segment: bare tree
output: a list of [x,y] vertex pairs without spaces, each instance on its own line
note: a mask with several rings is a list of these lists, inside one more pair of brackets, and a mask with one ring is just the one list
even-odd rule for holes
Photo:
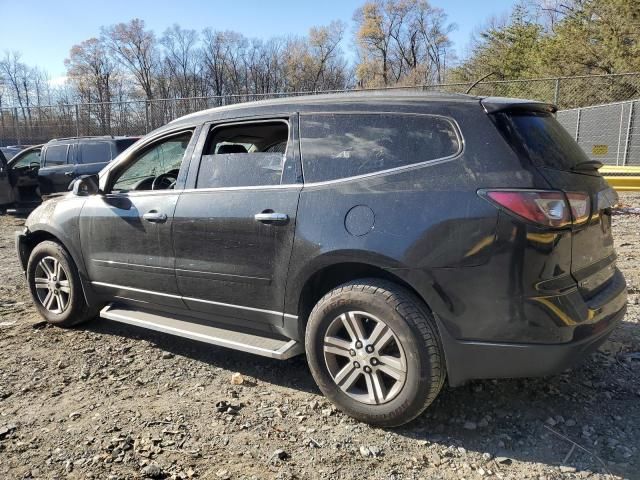
[[161,43],[164,47],[164,64],[166,65],[170,78],[175,81],[175,95],[182,98],[198,95],[199,72],[201,67],[200,62],[198,46],[198,33],[194,30],[183,29],[175,23],[171,28],[167,29],[161,39]]
[[92,38],[73,46],[65,63],[67,70],[68,81],[75,87],[81,99],[86,102],[96,103],[100,125],[104,133],[110,133],[111,115],[111,104],[114,78],[117,74],[117,67],[115,62],[109,54],[103,39]]
[[157,40],[153,32],[145,29],[144,20],[134,19],[127,23],[121,23],[102,29],[102,38],[106,45],[115,57],[137,81],[147,100],[152,100],[154,96],[153,88],[154,78],[157,73],[159,60]]
[[224,70],[225,56],[224,52],[225,48],[225,37],[224,32],[215,32],[210,29],[203,30],[204,44],[202,48],[203,70],[203,74],[212,90],[214,95],[219,96],[223,94],[225,83],[225,74]]
[[16,102],[18,106],[22,109],[24,108],[21,91],[19,84],[20,56],[19,52],[10,52],[6,51],[4,57],[0,62],[0,71],[2,74],[3,82],[10,98]]
[[340,70],[346,70],[346,65],[342,60],[342,53],[339,49],[340,43],[343,39],[346,26],[343,22],[335,21],[326,26],[316,27],[312,27],[309,32],[308,41],[311,56],[313,60],[315,72],[311,90],[340,88],[336,83],[344,83],[346,75],[341,78],[336,78],[335,75]]
[[403,83],[408,84],[442,82],[446,68],[446,57],[451,45],[449,35],[456,26],[447,22],[447,17],[443,10],[432,6],[425,0],[370,0],[357,10],[354,16],[356,27],[355,41],[358,47],[359,61],[357,68],[357,73],[361,84],[371,86]]

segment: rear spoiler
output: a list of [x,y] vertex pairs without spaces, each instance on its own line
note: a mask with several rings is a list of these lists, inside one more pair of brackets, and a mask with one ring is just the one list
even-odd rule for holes
[[553,113],[557,112],[557,107],[553,104],[541,102],[533,100],[518,99],[503,97],[486,97],[480,100],[480,102],[487,114],[488,113],[495,113],[505,111],[529,111]]

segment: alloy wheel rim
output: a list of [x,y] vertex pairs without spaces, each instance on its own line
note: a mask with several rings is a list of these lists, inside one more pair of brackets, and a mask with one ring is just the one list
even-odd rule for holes
[[323,340],[323,352],[326,365],[333,380],[343,393],[362,403],[377,405],[391,401],[400,393],[406,381],[407,373],[407,364],[404,350],[397,336],[385,322],[369,313],[357,311],[349,311],[338,316],[330,323]]
[[61,314],[66,310],[69,304],[71,292],[70,288],[69,275],[57,258],[50,256],[42,258],[36,266],[34,280],[36,293],[39,301],[44,308],[48,311],[55,314]]

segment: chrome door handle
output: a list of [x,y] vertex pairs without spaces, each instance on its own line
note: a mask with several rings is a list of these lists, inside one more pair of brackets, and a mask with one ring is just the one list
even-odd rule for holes
[[74,176],[74,172],[72,171],[68,171],[63,173],[65,174],[63,175],[70,177]]
[[289,218],[287,214],[271,212],[263,212],[254,215],[254,218],[256,221],[268,223],[283,223],[288,222]]
[[166,222],[167,218],[166,214],[154,211],[150,211],[144,214],[143,215],[143,219],[149,222],[154,223],[162,223]]

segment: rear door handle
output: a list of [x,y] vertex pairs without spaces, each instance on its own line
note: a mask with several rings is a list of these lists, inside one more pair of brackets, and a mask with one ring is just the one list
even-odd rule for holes
[[64,175],[69,177],[73,177],[74,176],[74,172],[72,171],[66,171],[68,172],[64,172]]
[[143,219],[149,222],[154,223],[162,223],[166,222],[167,218],[166,214],[154,211],[150,211],[144,214],[143,215]]
[[283,213],[278,213],[265,211],[254,215],[254,219],[257,221],[267,223],[286,223],[289,219],[288,215]]

